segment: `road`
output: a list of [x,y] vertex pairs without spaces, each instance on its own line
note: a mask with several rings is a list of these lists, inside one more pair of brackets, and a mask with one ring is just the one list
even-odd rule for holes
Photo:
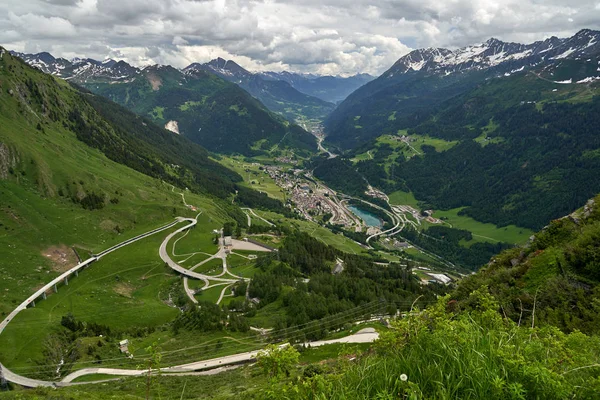
[[[160,373],[183,373],[220,367],[255,361],[258,354],[261,350],[257,350],[248,352],[206,360],[184,364],[176,366],[161,368]],[[352,335],[342,338],[303,343],[312,348],[329,344],[344,343],[370,343],[378,339],[379,335],[373,328],[365,328]],[[74,372],[66,376],[61,383],[67,384],[79,377],[94,374],[100,374],[122,376],[138,376],[147,374],[147,370],[138,370],[107,368],[86,368]]]
[[[345,197],[360,201],[385,212],[392,220],[395,224],[393,228],[387,230],[370,236],[366,240],[367,244],[373,238],[385,234],[392,236],[397,234],[401,232],[404,227],[407,220],[406,221],[401,213],[402,217],[396,214],[396,212],[391,212],[377,205],[364,200],[360,198],[344,195]],[[436,259],[444,264],[453,268],[455,268],[455,265],[434,253],[433,253],[422,248],[409,241],[405,238],[402,239],[411,244],[414,248],[427,255]],[[389,207],[393,209],[392,205]],[[399,225],[402,224],[402,227]]]
[[208,280],[220,282],[234,283],[238,280],[211,276],[194,272],[191,270],[183,267],[175,262],[168,253],[167,248],[168,243],[173,237],[186,230],[191,228],[197,224],[197,219],[193,218],[181,218],[182,221],[188,221],[189,224],[169,234],[160,245],[159,252],[160,258],[172,269],[187,277],[205,281]]
[[[8,324],[16,315],[24,310],[30,305],[35,305],[35,300],[46,296],[46,292],[57,289],[60,283],[68,281],[68,278],[74,274],[78,274],[79,272],[104,256],[118,249],[154,234],[170,228],[180,222],[179,218],[178,220],[161,227],[139,235],[111,247],[95,255],[71,268],[54,279],[37,291],[14,309],[0,324],[0,335]],[[0,367],[6,380],[28,387],[47,386],[54,386],[53,382],[36,380],[24,377],[14,373],[0,363]]]
[[[275,224],[256,214],[253,209],[249,208],[241,208],[242,210],[246,210],[250,212],[253,216],[261,220],[266,223],[270,226],[275,226]],[[251,223],[251,219],[249,215],[247,214],[246,214],[249,220],[248,226],[249,224],[249,227]]]
[[[101,252],[78,264],[51,281],[28,298],[14,309],[0,324],[0,335],[8,324],[16,315],[24,310],[31,305],[35,305],[35,300],[45,297],[47,292],[53,290],[61,283],[67,281],[69,277],[79,272],[104,256],[123,247],[154,234],[168,229],[183,221],[188,221],[189,224],[168,235],[162,243],[159,250],[160,257],[173,269],[185,276],[200,279],[206,282],[210,279],[212,280],[231,284],[237,282],[237,279],[228,279],[217,277],[213,277],[202,274],[195,273],[180,266],[171,259],[166,250],[167,245],[170,239],[181,232],[194,226],[197,222],[197,218],[186,218],[178,217],[176,221],[126,240]],[[0,363],[0,367],[6,380],[26,387],[51,386],[59,386],[56,382],[37,380],[24,377],[12,372]]]

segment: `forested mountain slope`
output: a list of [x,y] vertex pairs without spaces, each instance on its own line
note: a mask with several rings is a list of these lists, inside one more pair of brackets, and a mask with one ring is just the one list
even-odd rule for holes
[[[529,44],[509,43],[492,38],[484,43],[454,50],[430,48],[416,50],[402,57],[387,71],[375,80],[363,86],[350,95],[327,119],[326,124],[329,142],[343,148],[354,147],[382,134],[394,133],[411,126],[434,107],[447,100],[467,92],[491,78],[509,76],[520,71],[545,69],[551,81],[588,83],[597,79],[600,75],[597,71],[600,48],[600,32],[586,29],[569,38],[560,39],[555,37]],[[551,69],[562,67],[572,62],[588,63],[567,77],[552,73]]]
[[166,127],[176,133],[187,136],[191,140],[213,151],[228,153],[257,154],[275,148],[293,148],[301,152],[308,152],[316,149],[315,139],[301,128],[268,111],[262,104],[242,89],[210,73],[200,70],[184,72],[169,66],[150,66],[143,69],[136,68],[122,61],[109,60],[102,62],[90,59],[78,59],[71,61],[54,57],[47,53],[30,54],[14,53],[36,68],[75,83],[122,105],[162,127]]
[[[239,201],[250,206],[267,207],[283,211],[281,203],[237,184],[242,179],[238,174],[209,159],[209,153],[202,147],[185,138],[171,133],[103,98],[74,88],[65,82],[52,77],[32,68],[2,49],[1,67],[3,94],[2,118],[7,119],[2,128],[2,141],[3,151],[2,176],[6,178],[15,175],[19,161],[31,157],[30,167],[26,168],[35,176],[34,182],[43,195],[51,197],[59,195],[73,198],[79,202],[90,193],[79,185],[69,183],[68,179],[56,179],[61,164],[52,167],[48,166],[49,160],[56,161],[57,157],[49,155],[45,157],[35,156],[37,150],[33,143],[43,143],[45,137],[70,139],[72,135],[91,148],[100,150],[108,159],[127,166],[144,174],[216,198],[228,198],[236,193]],[[73,173],[85,170],[85,164],[81,164]],[[22,127],[26,120],[32,129]],[[232,209],[234,213],[241,215],[241,211]],[[18,132],[28,132],[29,137]]]
[[317,148],[314,137],[299,127],[270,112],[257,100],[233,83],[229,83],[213,74],[201,70],[185,74],[171,67],[165,66],[146,67],[137,77],[127,82],[109,83],[85,84],[87,88],[120,104],[143,116],[149,116],[157,125],[166,126],[170,121],[169,128],[212,151],[227,153],[240,153],[246,155],[255,155],[270,150],[275,146],[282,148],[292,148],[302,152],[309,152]]
[[182,70],[186,73],[193,74],[198,71],[205,71],[213,73],[228,81],[235,83],[259,100],[269,109],[283,115],[291,121],[306,119],[312,119],[323,120],[334,108],[334,104],[298,91],[291,84],[284,80],[274,79],[261,74],[249,72],[233,61],[219,58],[203,64],[194,63]]
[[[398,124],[404,129],[382,131],[387,133],[348,152],[345,164],[352,165],[373,185],[390,193],[396,190],[412,191],[425,209],[449,209],[462,208],[461,213],[481,221],[503,226],[512,224],[538,230],[549,220],[557,218],[582,205],[600,190],[600,181],[598,177],[600,140],[597,134],[599,128],[597,116],[600,109],[600,81],[589,78],[597,75],[598,55],[584,59],[570,59],[481,81],[464,93],[403,118],[392,115],[385,120],[390,126]],[[322,169],[326,171],[328,162],[334,167],[344,160],[327,161]],[[360,116],[354,124],[368,127]]]
[[[165,224],[178,215],[187,215],[192,212],[184,207],[180,194],[172,188],[189,188],[188,200],[201,202],[207,208],[215,208],[219,218],[246,221],[245,215],[228,199],[238,190],[246,199],[262,198],[258,193],[237,188],[238,175],[209,160],[207,151],[183,138],[175,136],[116,105],[87,102],[91,95],[78,92],[65,82],[30,67],[0,48],[0,249],[1,289],[0,314],[5,315],[37,288],[61,272],[65,265],[74,265],[77,260],[70,246],[76,247],[83,258],[88,252],[97,252],[130,237]],[[103,118],[105,112],[111,119]],[[191,192],[201,193],[201,198]]]

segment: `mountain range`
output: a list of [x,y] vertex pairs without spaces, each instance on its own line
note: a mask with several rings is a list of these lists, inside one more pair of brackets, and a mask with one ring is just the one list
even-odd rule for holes
[[[589,83],[600,79],[598,56],[600,52],[600,32],[584,29],[571,37],[562,39],[555,37],[529,44],[503,42],[493,38],[481,44],[452,50],[441,48],[430,48],[415,50],[397,60],[395,64],[379,77],[358,89],[339,105],[326,121],[326,129],[329,142],[345,148],[351,147],[384,133],[391,133],[406,127],[411,115],[429,111],[446,100],[469,91],[489,79],[506,78],[523,71],[532,71],[551,81],[563,83]],[[359,117],[361,123],[356,123]]]
[[336,177],[338,184],[344,186],[361,181],[347,177],[354,170],[372,185],[391,193],[397,190],[413,193],[423,209],[448,210],[499,226],[513,225],[540,230],[549,220],[563,216],[600,191],[600,180],[596,177],[600,165],[597,115],[600,111],[600,31],[582,30],[572,37],[564,39],[553,38],[528,45],[505,43],[492,39],[483,44],[454,50],[426,49],[415,51],[403,57],[381,76],[354,92],[326,120],[326,142],[345,150],[339,159],[321,161],[315,172],[316,177]]
[[[75,163],[76,155],[69,155],[68,148],[77,148],[84,144],[102,154],[103,160],[98,161],[95,153],[85,156],[91,164],[102,163],[106,166],[119,163],[148,176],[216,198],[227,198],[233,193],[238,193],[239,200],[251,203],[262,198],[270,204],[276,205],[263,195],[238,185],[242,178],[236,173],[209,158],[210,152],[182,135],[176,135],[152,123],[149,118],[142,117],[100,96],[96,96],[84,89],[72,86],[30,67],[0,47],[0,66],[3,72],[2,89],[2,141],[0,145],[0,176],[4,179],[22,169],[22,176],[36,182],[39,193],[50,198],[58,196],[70,197],[77,203],[90,194],[91,186],[80,187],[73,176],[84,166]],[[102,182],[98,182],[99,190],[107,191]],[[25,160],[32,160],[29,166],[24,165]],[[71,165],[64,171],[63,165]]]
[[298,90],[285,80],[275,79],[259,73],[251,73],[233,61],[219,58],[203,64],[194,63],[183,69],[186,74],[193,75],[199,71],[207,71],[215,74],[230,82],[237,84],[263,103],[269,109],[283,115],[291,121],[300,121],[304,119],[310,119],[322,120],[334,109],[335,105],[320,98],[306,94]]
[[192,70],[182,71],[170,66],[154,65],[139,69],[122,61],[106,60],[102,62],[90,59],[75,59],[71,61],[54,57],[48,53],[40,53],[33,55],[13,53],[26,62],[42,71],[64,79],[110,99],[143,116],[149,117],[157,124],[186,137],[210,150],[227,153],[256,154],[276,148],[282,149],[288,147],[304,153],[316,148],[314,137],[295,124],[291,124],[282,117],[272,112],[240,87],[204,70]]
[[[252,73],[233,61],[218,58],[206,63],[193,63],[179,71],[192,76],[198,71],[207,71],[238,85],[250,93],[272,111],[282,114],[291,121],[310,119],[322,120],[334,109],[335,103],[342,100],[359,87],[375,78],[365,73],[349,77],[331,76],[322,76],[284,72],[270,72]],[[45,72],[74,82],[85,87],[97,83],[126,83],[136,78],[146,68],[137,68],[123,61],[117,61],[110,59],[99,61],[89,58],[76,58],[71,60],[56,58],[47,52],[32,54],[12,52],[31,65]]]

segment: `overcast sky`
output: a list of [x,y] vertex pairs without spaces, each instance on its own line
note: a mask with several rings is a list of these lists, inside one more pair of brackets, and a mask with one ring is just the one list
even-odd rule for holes
[[205,62],[218,56],[236,61],[250,70],[287,70],[328,74],[382,73],[400,57],[415,48],[435,46],[454,48],[485,41],[490,37],[527,43],[554,35],[561,37],[569,36],[583,28],[600,29],[600,0],[379,0],[284,0],[280,1],[178,0],[2,0],[0,6],[0,45],[11,49],[30,53],[44,51],[67,58],[81,57],[122,59],[138,66],[157,63],[183,67],[193,62]]

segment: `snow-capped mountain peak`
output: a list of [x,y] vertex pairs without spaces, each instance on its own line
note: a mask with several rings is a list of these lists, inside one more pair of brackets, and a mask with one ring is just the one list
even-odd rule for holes
[[238,64],[231,60],[226,60],[220,57],[203,64],[198,63],[194,63],[183,69],[184,73],[192,73],[198,71],[207,71],[224,77],[231,78],[229,77],[248,78],[253,74],[242,67]]
[[62,58],[56,58],[46,52],[34,54],[28,54],[13,52],[10,53],[21,58],[28,64],[41,70],[46,73],[59,76],[65,79],[82,82],[93,81],[118,81],[132,77],[139,70],[123,61],[116,61],[112,59],[107,59],[101,62],[90,58],[81,58],[77,57],[70,60]]
[[528,44],[505,42],[495,38],[491,38],[480,44],[463,47],[455,50],[430,48],[415,50],[400,58],[383,76],[391,77],[401,74],[416,72],[446,75],[474,70],[482,70],[506,65],[510,70],[532,66],[546,60],[558,60],[568,58],[579,58],[586,55],[598,53],[600,49],[600,32],[588,29],[583,29],[570,38],[560,39],[556,37],[552,37],[545,40]]

